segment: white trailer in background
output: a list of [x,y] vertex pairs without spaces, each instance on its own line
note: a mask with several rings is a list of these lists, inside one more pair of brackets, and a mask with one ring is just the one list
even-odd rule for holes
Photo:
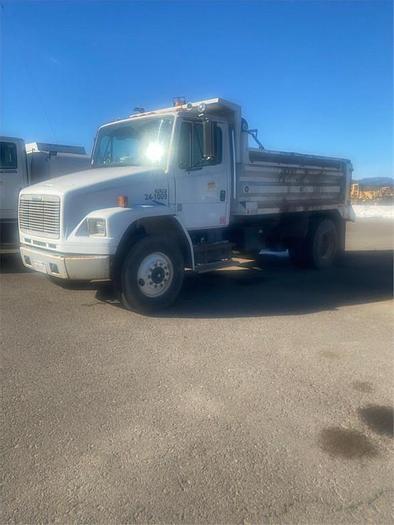
[[[145,311],[168,306],[177,296],[181,288],[185,267],[202,273],[233,264],[232,256],[248,256],[258,259],[261,249],[288,250],[295,264],[323,268],[332,264],[345,245],[345,222],[353,217],[349,194],[352,166],[346,159],[265,150],[257,139],[257,131],[249,129],[238,105],[218,98],[194,103],[176,102],[173,108],[146,112],[142,110],[128,118],[104,125],[98,131],[93,153],[91,170],[41,183],[22,190],[19,201],[19,218],[22,261],[26,266],[59,279],[113,280],[125,307]],[[248,140],[252,135],[259,149],[249,149]]]
[[17,211],[19,193],[22,188],[51,178],[61,176],[88,168],[90,163],[90,158],[86,153],[85,148],[78,146],[71,146],[36,142],[25,144],[24,139],[1,136],[0,141],[0,248],[2,253],[16,251],[18,244]]

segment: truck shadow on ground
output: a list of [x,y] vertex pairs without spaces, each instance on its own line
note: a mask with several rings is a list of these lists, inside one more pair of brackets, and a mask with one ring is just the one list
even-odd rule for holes
[[[333,310],[342,306],[388,300],[392,298],[393,282],[393,253],[390,249],[382,251],[355,251],[347,252],[341,264],[329,270],[321,271],[295,269],[286,257],[264,256],[262,268],[256,267],[252,261],[244,261],[240,267],[203,274],[186,273],[183,288],[175,305],[163,311],[151,314],[152,317],[215,318],[286,315],[300,315],[323,310]],[[99,286],[87,283],[72,283],[65,282],[64,287],[72,289],[96,290],[96,300],[117,307],[121,306],[111,287],[107,285]],[[31,271],[23,266],[18,255],[14,256],[1,256],[1,273],[23,273]]]
[[[340,265],[327,271],[305,270],[295,269],[287,258],[266,256],[262,268],[255,267],[252,261],[244,262],[240,268],[223,270],[199,275],[187,272],[180,296],[175,305],[168,309],[151,315],[155,317],[212,318],[254,316],[299,315],[324,310],[331,310],[346,305],[361,304],[392,299],[393,278],[392,273],[393,254],[391,250],[386,251],[358,251],[348,252]],[[96,292],[97,299],[119,306],[109,290],[104,288]]]
[[19,253],[11,253],[9,254],[0,254],[0,273],[26,273],[30,271],[29,269],[24,266],[21,260]]

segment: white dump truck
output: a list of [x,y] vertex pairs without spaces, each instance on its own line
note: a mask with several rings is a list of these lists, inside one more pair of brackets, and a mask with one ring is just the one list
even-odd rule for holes
[[[20,250],[24,265],[58,279],[99,281],[112,280],[125,306],[140,311],[149,311],[167,306],[175,300],[181,288],[185,269],[204,272],[234,264],[233,257],[258,257],[261,249],[287,250],[296,265],[324,268],[331,265],[344,248],[346,221],[354,219],[349,197],[352,166],[347,159],[265,150],[258,140],[256,130],[249,129],[238,105],[219,98],[192,103],[176,100],[173,107],[152,111],[140,109],[130,117],[100,126],[96,137],[90,170],[51,180],[25,188],[20,194],[19,205]],[[249,138],[256,139],[258,148],[249,148]]]
[[17,220],[18,194],[23,187],[54,177],[88,168],[90,164],[90,158],[82,146],[70,146],[37,142],[25,144],[23,139],[11,137],[1,136],[0,141],[0,247],[2,253],[16,250],[18,246],[18,233]]

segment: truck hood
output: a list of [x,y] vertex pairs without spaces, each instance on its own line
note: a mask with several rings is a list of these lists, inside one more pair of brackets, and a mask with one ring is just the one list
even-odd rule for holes
[[169,177],[163,169],[148,167],[125,166],[119,167],[92,169],[82,171],[45,181],[25,188],[21,193],[25,194],[58,195],[62,201],[63,225],[63,235],[67,236],[76,228],[86,215],[94,211],[112,208],[117,205],[117,196],[124,195],[128,200],[128,207],[132,207],[144,205],[165,207],[169,206]]
[[73,173],[38,183],[27,187],[22,193],[49,193],[64,194],[71,191],[86,190],[109,185],[112,187],[127,184],[127,179],[136,175],[151,174],[163,174],[163,170],[151,167],[135,166],[126,166],[122,167],[94,168]]

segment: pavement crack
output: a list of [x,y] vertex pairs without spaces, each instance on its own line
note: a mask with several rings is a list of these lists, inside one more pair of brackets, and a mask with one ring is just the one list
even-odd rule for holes
[[351,512],[355,510],[364,505],[371,506],[375,503],[375,501],[385,494],[394,492],[394,488],[389,488],[387,489],[382,489],[374,494],[372,497],[353,503],[349,505],[344,505],[333,510],[332,513],[336,513],[344,511],[349,511]]

